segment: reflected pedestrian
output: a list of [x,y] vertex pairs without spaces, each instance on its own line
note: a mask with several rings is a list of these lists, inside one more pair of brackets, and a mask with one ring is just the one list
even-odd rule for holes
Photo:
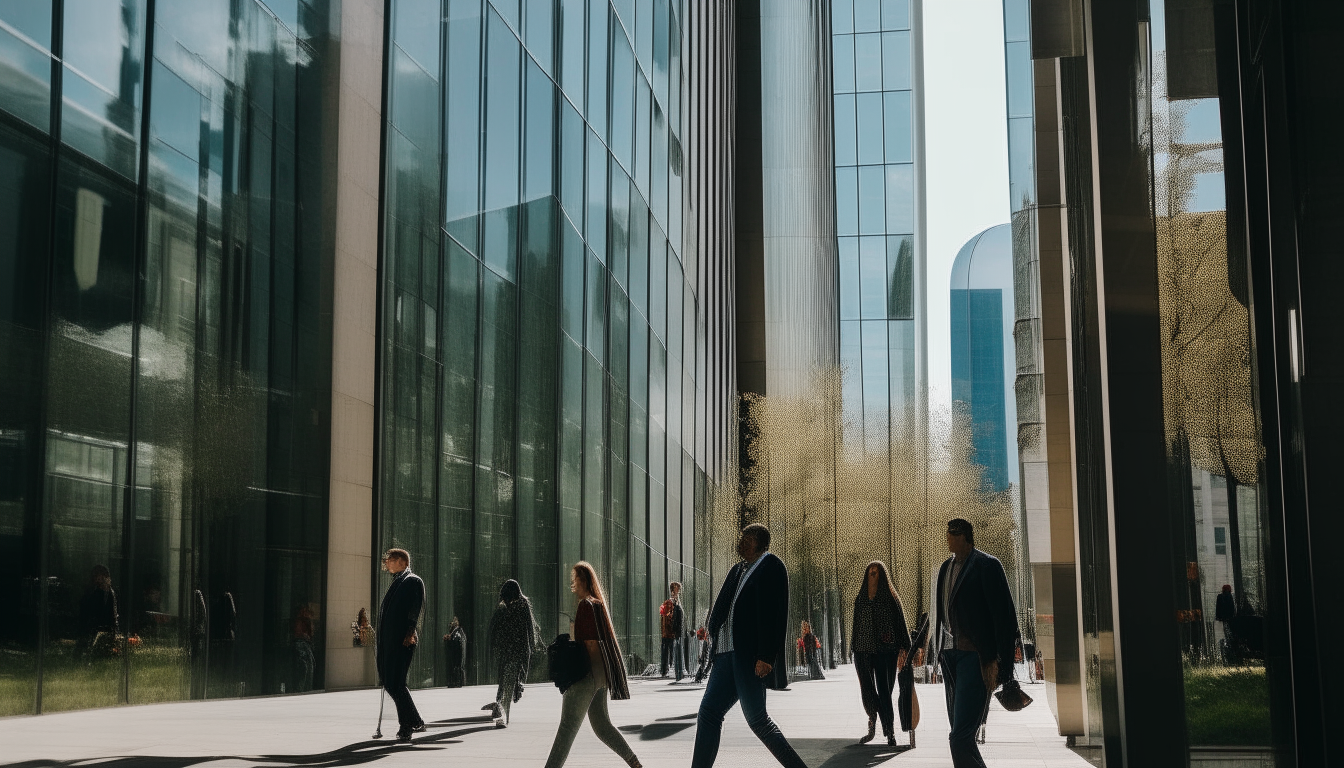
[[1014,645],[1018,632],[1016,614],[1004,569],[998,559],[974,547],[973,525],[968,521],[958,518],[947,523],[947,546],[952,555],[940,566],[936,582],[935,605],[936,626],[933,636],[942,673],[951,728],[949,738],[954,768],[986,768],[976,743],[977,732],[987,712],[991,695],[998,686],[1013,680]]
[[499,679],[495,701],[481,708],[490,711],[497,727],[506,727],[509,721],[511,705],[523,697],[524,683],[529,673],[532,652],[542,645],[539,628],[535,620],[530,599],[522,593],[519,583],[509,578],[501,587],[499,599],[491,619],[489,639],[496,661]]
[[600,582],[590,563],[580,561],[571,571],[571,590],[578,600],[573,631],[574,640],[585,645],[589,662],[589,672],[585,677],[569,686],[563,693],[561,719],[545,768],[559,768],[565,764],[578,730],[586,716],[595,734],[632,768],[643,768],[640,762],[622,735],[611,723],[607,705],[608,700],[628,700],[630,695],[622,656]]
[[105,565],[95,564],[92,568],[89,582],[79,603],[79,621],[87,655],[91,657],[107,657],[117,654],[119,650],[116,638],[119,631],[119,612],[117,596],[113,588],[111,572]]
[[383,568],[394,576],[380,605],[376,638],[377,646],[376,656],[378,672],[383,686],[396,705],[399,727],[396,739],[401,742],[410,742],[412,733],[424,731],[425,725],[411,697],[407,683],[407,677],[418,640],[418,626],[425,599],[424,582],[410,570],[410,553],[400,548],[388,549],[383,558]]
[[766,711],[766,688],[787,688],[786,650],[789,590],[787,569],[781,559],[769,552],[770,531],[763,525],[753,523],[742,529],[737,549],[741,561],[730,570],[714,603],[708,628],[715,645],[714,663],[699,710],[692,768],[709,768],[714,765],[719,750],[724,715],[739,700],[748,726],[785,768],[807,768]]
[[798,641],[799,663],[806,665],[809,680],[825,680],[819,660],[820,643],[813,631],[809,621],[802,620],[800,630],[801,635]]
[[464,686],[465,680],[466,637],[458,619],[455,615],[450,622],[448,633],[444,635],[445,651],[447,667],[447,688],[458,688]]
[[693,681],[699,685],[708,673],[712,658],[710,637],[706,627],[702,626],[696,630],[696,638],[698,647],[697,670]]
[[889,746],[895,744],[893,693],[898,671],[904,664],[911,645],[910,637],[901,602],[891,583],[885,564],[875,560],[866,565],[863,582],[854,601],[851,643],[860,684],[863,706],[868,716],[867,734],[859,741],[864,745],[875,737],[876,723],[879,718]]
[[660,609],[661,651],[660,676],[666,677],[670,665],[675,673],[674,683],[680,682],[684,675],[684,660],[682,644],[682,638],[684,634],[684,613],[680,595],[682,587],[680,582],[674,581],[669,584],[670,597],[665,601]]

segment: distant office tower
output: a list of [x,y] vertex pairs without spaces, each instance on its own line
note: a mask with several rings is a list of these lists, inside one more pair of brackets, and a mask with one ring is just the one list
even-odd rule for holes
[[832,38],[834,109],[835,204],[839,263],[840,358],[847,371],[844,394],[845,425],[852,441],[859,430],[866,451],[885,451],[894,430],[916,430],[908,434],[921,436],[927,391],[925,275],[921,1],[837,0],[832,7]]
[[1014,315],[1011,225],[1002,224],[980,232],[962,247],[954,263],[950,280],[951,366],[952,401],[969,416],[976,463],[983,466],[982,490],[994,492],[1002,491],[1018,481],[1016,434],[1016,408],[1013,395],[1014,363],[1012,330]]
[[800,394],[814,370],[833,366],[837,363],[836,250],[831,153],[831,88],[826,76],[827,22],[823,5],[805,0],[744,0],[737,4],[737,61],[736,224],[739,379],[741,390],[779,397]]

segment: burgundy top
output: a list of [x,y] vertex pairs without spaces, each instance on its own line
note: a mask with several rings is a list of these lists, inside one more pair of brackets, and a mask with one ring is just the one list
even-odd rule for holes
[[575,624],[575,640],[581,642],[590,640],[595,641],[600,639],[594,610],[592,603],[585,599],[578,605]]

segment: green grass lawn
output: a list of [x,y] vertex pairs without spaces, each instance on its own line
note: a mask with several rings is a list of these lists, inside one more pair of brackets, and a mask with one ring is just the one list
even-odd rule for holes
[[1186,711],[1190,745],[1195,746],[1269,746],[1271,737],[1269,695],[1265,669],[1261,667],[1243,667],[1235,668],[1207,667],[1185,669]]
[[[51,712],[113,706],[120,703],[121,682],[124,666],[121,657],[85,659],[75,648],[53,647],[45,654],[43,674],[43,712]],[[190,661],[184,649],[170,647],[142,647],[131,650],[129,695],[132,705],[186,699],[189,695]],[[0,652],[0,716],[32,714],[35,702],[36,664],[34,653]]]

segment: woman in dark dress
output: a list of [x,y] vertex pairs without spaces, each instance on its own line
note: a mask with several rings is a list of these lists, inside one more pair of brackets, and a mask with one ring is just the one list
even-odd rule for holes
[[875,560],[866,566],[863,584],[855,598],[851,645],[860,682],[863,706],[868,716],[867,734],[859,741],[864,745],[875,737],[876,722],[880,717],[888,745],[895,745],[893,691],[897,673],[910,648],[910,637],[900,600],[891,584],[885,564]]
[[495,701],[481,708],[490,711],[497,727],[506,727],[509,720],[511,703],[518,701],[523,695],[523,684],[529,672],[532,652],[542,646],[540,631],[534,617],[530,600],[522,593],[518,582],[510,578],[501,586],[500,599],[492,616],[489,632],[490,643],[497,662],[499,684]]

